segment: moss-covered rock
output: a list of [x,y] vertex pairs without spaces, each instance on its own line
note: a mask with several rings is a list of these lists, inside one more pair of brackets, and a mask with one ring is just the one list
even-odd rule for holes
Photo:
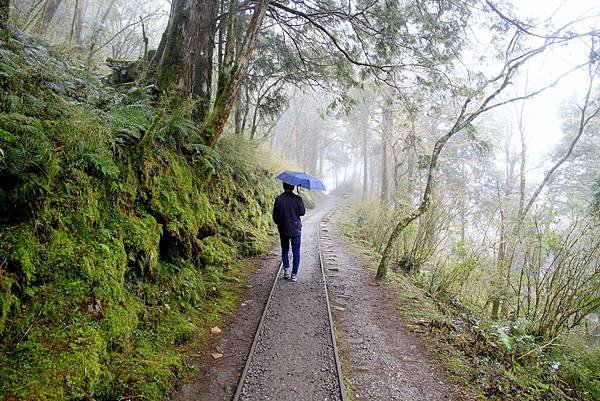
[[248,144],[226,140],[217,152],[201,145],[193,122],[167,102],[157,106],[141,98],[135,100],[78,75],[78,69],[55,56],[41,44],[6,36],[0,37],[0,203],[0,393],[13,399],[58,400],[113,400],[132,395],[158,401],[184,367],[186,345],[198,336],[203,323],[234,305],[227,281],[229,267],[240,258],[264,251],[273,228],[269,217],[273,199],[278,191],[273,175],[253,162]]

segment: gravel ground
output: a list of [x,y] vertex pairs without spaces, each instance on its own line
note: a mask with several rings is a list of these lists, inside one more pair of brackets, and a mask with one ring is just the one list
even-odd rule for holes
[[[342,360],[347,369],[346,383],[350,385],[354,400],[381,400],[424,401],[472,399],[462,395],[463,391],[452,383],[435,363],[424,346],[404,326],[395,309],[395,295],[387,284],[374,281],[374,273],[344,238],[337,233],[335,223],[344,212],[341,208],[321,225],[321,239],[325,269],[332,299],[336,330],[341,341],[338,345]],[[303,219],[302,258],[298,282],[294,283],[279,278],[265,320],[240,398],[244,401],[273,400],[315,401],[340,400],[337,377],[321,273],[318,262],[317,226],[320,219],[342,201],[329,195]],[[231,400],[242,370],[280,259],[278,246],[270,255],[257,262],[260,267],[252,278],[238,311],[223,328],[223,333],[216,335],[202,352],[203,371],[171,397],[171,401],[208,401]],[[210,355],[213,351],[224,354],[223,358],[213,361]]]
[[[252,262],[256,267],[256,271],[249,280],[237,312],[220,324],[223,333],[210,335],[208,343],[203,345],[193,363],[202,366],[198,374],[193,378],[185,383],[179,383],[178,388],[168,399],[172,401],[222,401],[231,400],[236,389],[242,370],[267,299],[280,261],[280,252],[276,251],[278,244],[267,256],[254,258]],[[210,355],[214,353],[224,354],[222,358],[216,360]]]
[[325,294],[319,262],[317,234],[319,220],[333,208],[336,199],[328,196],[303,221],[303,228],[301,254],[301,263],[297,282],[293,283],[279,277],[255,348],[241,393],[240,400],[249,401],[263,400],[328,401],[341,399],[328,318]]
[[336,329],[342,344],[338,344],[343,365],[347,367],[348,376],[346,380],[350,385],[354,400],[410,401],[463,400],[459,389],[447,378],[442,369],[435,364],[425,348],[404,327],[403,323],[395,311],[395,296],[386,284],[377,282],[374,278],[374,273],[353,250],[347,240],[337,233],[336,224],[343,212],[339,208],[331,218],[323,222],[321,228],[321,240],[328,285],[332,295],[333,310]]

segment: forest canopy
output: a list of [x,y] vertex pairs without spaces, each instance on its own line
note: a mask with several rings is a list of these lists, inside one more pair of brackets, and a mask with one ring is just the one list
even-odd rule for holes
[[[76,279],[32,267],[62,260],[60,245],[91,263],[103,261],[124,293],[94,297],[108,305],[107,320],[118,323],[109,328],[70,322],[103,349],[92,367],[94,379],[73,379],[85,390],[68,390],[73,397],[93,392],[114,396],[101,387],[117,379],[100,376],[103,360],[125,369],[116,355],[127,355],[126,363],[158,355],[150,345],[156,332],[135,331],[148,319],[177,329],[171,345],[191,339],[194,329],[181,317],[211,298],[212,283],[232,260],[260,252],[269,233],[268,196],[275,194],[265,169],[283,159],[297,168],[323,178],[329,188],[358,195],[342,229],[377,259],[377,279],[403,276],[436,302],[460,307],[486,324],[474,325],[498,344],[513,369],[537,356],[552,359],[556,350],[567,349],[557,360],[587,374],[569,376],[569,385],[553,382],[557,394],[589,400],[598,395],[598,356],[600,300],[600,85],[600,7],[583,1],[401,0],[334,1],[254,0],[0,0],[0,85],[0,193],[2,202],[0,268],[3,302],[0,312],[0,333],[10,333],[2,345],[38,347],[28,334],[40,315],[56,317],[88,300],[74,289],[74,304],[54,296],[79,279],[91,288],[99,278],[82,269]],[[181,310],[144,315],[141,306],[160,306],[152,294],[165,289],[184,291]],[[158,397],[168,386],[169,370],[182,364],[175,352],[168,363],[146,366],[160,378],[154,389],[135,389]],[[93,238],[120,251],[110,261],[88,243]],[[202,297],[181,289],[188,274]],[[253,222],[227,227],[228,215]],[[202,266],[215,275],[207,280],[193,266]],[[45,311],[45,298],[60,304],[56,310]],[[132,357],[131,343],[144,349]],[[120,382],[121,390],[139,385]],[[114,215],[126,221],[115,226]],[[536,380],[547,380],[541,369]],[[79,316],[87,323],[97,317]]]

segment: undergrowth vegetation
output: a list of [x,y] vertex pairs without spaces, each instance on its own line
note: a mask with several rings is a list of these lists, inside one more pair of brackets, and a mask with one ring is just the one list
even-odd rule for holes
[[115,400],[131,397],[158,401],[183,369],[186,347],[201,334],[200,329],[234,308],[237,296],[233,283],[240,281],[235,262],[241,257],[263,253],[273,231],[269,216],[273,199],[279,190],[267,169],[255,164],[255,144],[225,138],[216,152],[204,145],[185,109],[168,98],[159,104],[145,88],[134,88],[122,93],[84,75],[83,67],[67,63],[30,38],[16,38],[3,30],[0,40],[0,252],[0,394],[12,399],[59,400]]
[[[447,222],[434,205],[427,214],[406,229],[397,246],[389,282],[397,289],[399,310],[409,329],[425,337],[435,349],[435,353],[455,379],[486,399],[511,400],[600,400],[600,347],[589,344],[583,326],[574,327],[557,337],[553,334],[549,337],[539,335],[539,327],[545,327],[545,319],[552,319],[549,314],[534,321],[509,315],[503,319],[493,319],[487,312],[489,293],[493,288],[494,266],[486,266],[480,254],[475,254],[465,241],[458,241],[441,253]],[[389,233],[388,221],[393,218],[392,213],[371,202],[364,202],[348,207],[346,219],[339,228],[369,260],[374,270],[381,257],[381,247]],[[577,294],[571,290],[570,296],[574,298]],[[435,259],[434,254],[444,255]]]

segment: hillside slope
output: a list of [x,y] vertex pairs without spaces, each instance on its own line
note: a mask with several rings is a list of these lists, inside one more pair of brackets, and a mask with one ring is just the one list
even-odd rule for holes
[[0,31],[0,398],[47,400],[114,400],[132,396],[158,400],[183,367],[186,344],[196,338],[203,323],[232,306],[228,271],[238,258],[263,252],[271,227],[269,212],[276,189],[271,173],[252,162],[252,144],[224,140],[216,152],[204,146],[186,112],[167,99],[158,102],[149,90],[134,87],[123,93],[102,84],[79,64],[66,61],[32,38]]

